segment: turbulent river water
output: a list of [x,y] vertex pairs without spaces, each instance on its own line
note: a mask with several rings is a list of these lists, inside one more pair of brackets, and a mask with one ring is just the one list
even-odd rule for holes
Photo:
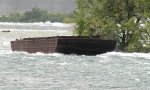
[[150,90],[150,53],[130,53],[114,52],[110,52],[103,54],[94,56],[76,55],[66,55],[57,53],[51,54],[43,54],[41,53],[29,54],[25,52],[12,52],[10,46],[10,41],[18,38],[31,37],[37,37],[63,35],[72,35],[71,29],[73,29],[72,25],[66,25],[58,23],[52,23],[32,23],[28,24],[24,23],[0,23],[0,30],[9,30],[12,32],[0,32],[0,90]]

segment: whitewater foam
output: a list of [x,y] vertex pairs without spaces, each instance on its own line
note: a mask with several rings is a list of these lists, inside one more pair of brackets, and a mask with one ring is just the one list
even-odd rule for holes
[[[58,35],[59,31],[56,31],[56,33],[40,31],[35,30],[36,32],[30,31],[32,32],[22,31],[23,30],[30,30],[23,23],[19,23],[21,27],[20,31],[12,31],[8,33],[4,33],[0,32],[0,43],[3,45],[0,45],[0,90],[36,90],[40,89],[41,90],[45,89],[46,90],[57,90],[55,89],[64,90],[106,90],[110,89],[114,90],[118,89],[119,90],[150,90],[150,77],[149,79],[150,71],[150,53],[132,53],[114,52],[110,52],[94,56],[78,55],[73,54],[69,55],[62,54],[56,53],[50,54],[38,53],[30,54],[26,52],[11,52],[10,45],[9,41],[25,37],[41,37]],[[51,21],[46,23],[32,23],[31,31],[37,25],[39,24],[40,28],[42,27],[42,30],[47,30],[43,28],[45,26],[40,26],[44,24],[46,27],[51,25]],[[10,25],[5,25],[7,26],[3,28],[8,28],[12,29]],[[7,23],[15,25],[18,23]],[[67,31],[65,35],[70,35]],[[3,25],[0,24],[1,27],[4,26],[4,22]]]
[[50,56],[59,57],[64,55],[60,53],[52,53],[46,54],[41,52],[33,53],[29,53],[22,51],[19,52],[17,51],[12,52],[16,54],[21,54],[29,56]]
[[12,54],[14,53],[10,50],[0,50],[0,55],[7,55],[5,54],[9,55],[7,54]]
[[143,58],[150,59],[150,53],[139,53],[133,52],[135,53],[130,53],[116,52],[109,52],[104,54],[98,55],[96,56],[100,57],[104,57],[105,58],[111,56],[115,56],[124,57],[128,57],[139,58]]
[[69,27],[75,24],[68,24],[57,22],[53,22],[53,23],[49,21],[45,22],[41,22],[27,23],[21,23],[7,22],[0,22],[0,26],[6,25],[6,26],[10,25],[11,26],[51,26],[64,27]]
[[3,41],[1,45],[6,46],[10,45],[10,42],[4,41],[4,43]]

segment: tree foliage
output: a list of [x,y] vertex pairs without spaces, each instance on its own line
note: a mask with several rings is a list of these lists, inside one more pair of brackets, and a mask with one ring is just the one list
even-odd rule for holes
[[74,15],[71,13],[67,14],[57,13],[50,13],[46,10],[42,10],[38,8],[34,8],[30,11],[27,11],[22,14],[16,13],[12,13],[6,16],[1,16],[0,19],[1,22],[43,22],[47,21],[56,22],[64,22],[64,19],[67,18],[74,18]]
[[41,10],[38,8],[34,8],[30,11],[26,11],[23,16],[21,20],[21,21],[28,22],[32,22],[45,21],[43,22],[47,21],[47,20],[49,16],[48,12],[45,10]]
[[77,3],[78,7],[75,13],[76,13],[76,19],[77,27],[75,31],[76,34],[81,35],[99,35],[103,38],[108,39],[114,39],[118,41],[118,46],[121,50],[136,51],[141,51],[142,49],[143,48],[148,45],[147,39],[150,38],[149,34],[149,30],[150,28],[146,28],[145,25],[147,25],[150,20],[150,0],[77,0]]

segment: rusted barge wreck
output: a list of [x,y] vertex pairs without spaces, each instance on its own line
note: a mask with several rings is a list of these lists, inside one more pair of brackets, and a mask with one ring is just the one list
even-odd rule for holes
[[87,55],[92,55],[101,54],[107,52],[112,51],[114,50],[116,45],[116,41],[112,40],[103,40],[98,37],[91,37],[93,38],[82,36],[56,36],[52,37],[47,37],[29,38],[24,38],[19,40],[11,41],[11,45],[12,51],[24,51],[30,53],[42,52],[43,53],[57,53],[72,54]]

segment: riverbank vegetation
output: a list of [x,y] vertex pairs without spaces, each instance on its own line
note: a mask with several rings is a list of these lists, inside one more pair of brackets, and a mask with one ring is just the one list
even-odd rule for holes
[[75,32],[78,35],[88,36],[91,35],[98,35],[102,37],[100,38],[107,39],[113,39],[117,41],[117,47],[119,50],[133,52],[149,52],[150,50],[150,1],[148,0],[77,0],[77,9],[75,12],[76,22],[77,26]]
[[74,21],[74,14],[72,13],[65,14],[59,13],[50,13],[46,10],[42,10],[38,8],[34,8],[30,11],[27,11],[21,14],[19,13],[12,13],[8,15],[4,15],[0,17],[0,22],[44,22],[48,21],[55,22],[60,22],[73,23]]

